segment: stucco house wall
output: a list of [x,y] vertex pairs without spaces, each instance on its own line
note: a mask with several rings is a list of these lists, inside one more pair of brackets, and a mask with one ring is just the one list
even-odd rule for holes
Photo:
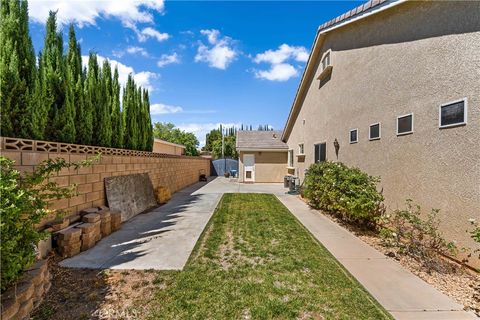
[[254,154],[255,158],[255,182],[266,183],[279,182],[283,182],[283,178],[287,173],[286,165],[287,166],[287,151],[268,152],[270,151],[240,151],[239,156],[239,181],[244,183],[244,175],[243,156],[246,154]]
[[[468,218],[480,219],[480,2],[430,2],[407,2],[326,33],[318,57],[331,48],[332,74],[326,81],[318,81],[320,60],[312,56],[315,66],[315,73],[306,79],[308,88],[292,130],[283,137],[289,148],[298,154],[298,144],[305,143],[305,162],[300,162],[294,157],[295,172],[303,179],[305,170],[314,160],[314,143],[327,142],[327,160],[339,161],[358,167],[372,175],[381,176],[383,189],[388,209],[402,208],[406,199],[412,199],[426,211],[435,208],[440,209],[441,229],[449,240],[456,240],[460,247],[478,247],[466,232],[469,227]],[[439,105],[462,98],[467,98],[468,125],[439,130]],[[396,136],[396,117],[414,112],[414,134]],[[369,141],[368,134],[369,125],[381,122],[381,140]],[[349,144],[349,130],[358,128],[359,143]],[[333,143],[336,138],[341,147],[337,159]]]

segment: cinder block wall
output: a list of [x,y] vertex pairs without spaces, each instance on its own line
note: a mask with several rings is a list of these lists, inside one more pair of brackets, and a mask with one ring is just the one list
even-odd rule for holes
[[[173,193],[198,181],[201,170],[210,176],[210,159],[199,157],[178,156],[147,152],[59,143],[0,137],[0,154],[15,161],[17,169],[22,172],[31,172],[41,162],[48,159],[63,158],[67,161],[76,162],[92,157],[102,152],[101,160],[91,166],[78,169],[64,169],[51,179],[61,186],[76,185],[77,195],[69,199],[64,199],[52,202],[50,209],[61,209],[66,211],[68,215],[76,214],[82,209],[106,204],[104,184],[104,178],[108,177],[142,173],[148,173],[154,187],[167,186]],[[45,220],[42,225],[49,221]]]

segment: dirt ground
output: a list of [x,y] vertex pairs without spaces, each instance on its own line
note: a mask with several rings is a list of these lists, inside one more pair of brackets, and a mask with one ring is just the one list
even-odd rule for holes
[[153,296],[155,290],[161,287],[162,283],[156,283],[157,273],[152,270],[107,270],[75,269],[63,268],[58,265],[60,258],[53,256],[50,262],[50,268],[52,275],[52,286],[44,301],[31,317],[38,320],[75,319],[141,319],[147,312],[148,303]]

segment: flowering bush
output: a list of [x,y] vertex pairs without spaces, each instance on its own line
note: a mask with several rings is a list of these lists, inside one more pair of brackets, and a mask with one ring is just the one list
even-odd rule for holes
[[342,219],[348,222],[359,223],[363,225],[375,226],[377,221],[383,213],[384,209],[382,203],[384,199],[382,194],[377,190],[376,186],[380,178],[371,176],[357,168],[351,168],[342,163],[326,161],[317,163],[311,165],[306,174],[302,192],[312,207],[333,213],[339,214]]

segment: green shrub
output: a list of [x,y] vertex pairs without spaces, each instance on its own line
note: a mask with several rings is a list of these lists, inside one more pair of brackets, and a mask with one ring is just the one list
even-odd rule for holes
[[34,227],[46,216],[52,212],[46,208],[49,201],[69,197],[73,195],[74,186],[66,187],[59,187],[56,183],[47,181],[49,177],[58,172],[63,168],[84,166],[90,164],[92,160],[84,161],[77,163],[68,163],[63,159],[47,160],[42,163],[31,173],[22,174],[13,168],[14,162],[4,157],[0,157],[0,226],[1,240],[0,244],[1,254],[1,290],[3,291],[21,275],[24,269],[35,261],[35,245],[47,235]]
[[342,219],[348,222],[359,223],[365,225],[375,226],[377,221],[384,211],[382,203],[383,199],[383,195],[377,191],[376,185],[381,180],[377,177],[371,176],[357,168],[351,168],[342,163],[326,161],[311,165],[306,174],[302,192],[309,202],[312,207],[340,215]]
[[381,232],[384,244],[388,247],[394,248],[399,252],[410,256],[419,261],[429,270],[434,269],[441,272],[444,264],[439,255],[450,255],[456,253],[457,249],[454,243],[446,241],[438,229],[440,221],[437,217],[439,209],[432,209],[429,214],[422,215],[420,206],[413,204],[412,200],[407,200],[405,209],[398,209],[394,211],[389,215],[384,215],[382,223],[384,226]]

